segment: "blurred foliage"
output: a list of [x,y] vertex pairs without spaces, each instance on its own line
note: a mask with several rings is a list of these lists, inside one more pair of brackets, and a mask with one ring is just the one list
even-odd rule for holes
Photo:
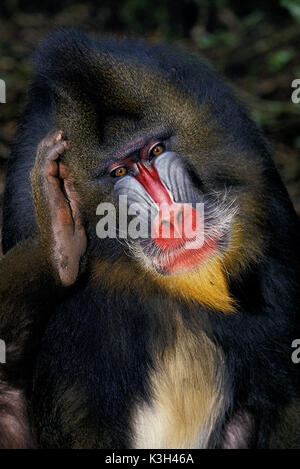
[[281,69],[290,62],[295,55],[295,51],[291,49],[283,49],[276,51],[269,54],[267,58],[269,69],[274,72],[275,72]]
[[280,5],[281,3],[281,6],[286,8],[294,19],[296,21],[300,23],[300,4],[299,0],[281,0]]
[[300,106],[291,102],[291,83],[296,78],[300,78],[300,63],[299,59],[300,43],[300,0],[253,0],[249,3],[236,0],[102,0],[98,2],[86,0],[42,0],[0,0],[0,77],[7,82],[7,104],[0,106],[0,195],[4,185],[3,172],[9,153],[9,146],[14,136],[17,118],[25,101],[31,73],[30,55],[39,41],[51,29],[64,26],[77,28],[94,33],[112,33],[122,36],[142,36],[153,42],[161,40],[171,42],[189,51],[198,53],[232,83],[242,101],[245,102],[253,117],[269,139],[275,151],[276,161],[295,204],[300,214]]

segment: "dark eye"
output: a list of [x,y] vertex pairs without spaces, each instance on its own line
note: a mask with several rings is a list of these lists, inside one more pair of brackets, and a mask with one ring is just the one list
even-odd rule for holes
[[149,160],[150,159],[151,159],[158,156],[164,152],[165,150],[165,144],[160,142],[151,147],[148,153]]
[[126,175],[128,171],[126,167],[119,167],[115,169],[110,172],[110,175],[113,177],[121,177]]

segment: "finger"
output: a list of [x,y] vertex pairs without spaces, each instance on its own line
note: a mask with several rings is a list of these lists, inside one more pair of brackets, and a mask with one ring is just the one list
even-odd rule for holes
[[72,215],[74,222],[77,226],[82,224],[82,220],[80,206],[80,198],[73,182],[73,181],[69,180],[65,180],[64,183],[64,188],[69,202]]

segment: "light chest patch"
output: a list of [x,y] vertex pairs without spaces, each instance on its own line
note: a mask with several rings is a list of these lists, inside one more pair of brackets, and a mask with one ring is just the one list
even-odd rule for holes
[[223,415],[228,403],[225,375],[225,364],[221,353],[204,332],[200,332],[197,336],[180,324],[177,330],[175,346],[166,351],[163,358],[157,359],[157,371],[151,375],[150,384],[153,397],[151,404],[140,403],[134,410],[132,422],[133,448],[156,448],[160,449],[183,448],[206,448],[212,433],[219,418]]

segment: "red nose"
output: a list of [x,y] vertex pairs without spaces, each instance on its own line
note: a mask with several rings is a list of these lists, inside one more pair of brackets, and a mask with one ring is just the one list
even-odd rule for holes
[[201,218],[197,211],[194,208],[187,204],[172,203],[174,204],[162,204],[159,208],[159,212],[153,223],[152,232],[152,237],[155,244],[165,251],[172,250],[181,246],[187,241],[191,241],[195,239],[201,226]]
[[172,250],[183,245],[187,241],[191,241],[195,239],[201,226],[201,218],[197,211],[187,204],[174,203],[170,194],[162,182],[155,165],[148,167],[141,163],[137,163],[138,173],[135,177],[158,206],[159,212],[153,223],[152,230],[152,238],[155,244],[165,251]]

